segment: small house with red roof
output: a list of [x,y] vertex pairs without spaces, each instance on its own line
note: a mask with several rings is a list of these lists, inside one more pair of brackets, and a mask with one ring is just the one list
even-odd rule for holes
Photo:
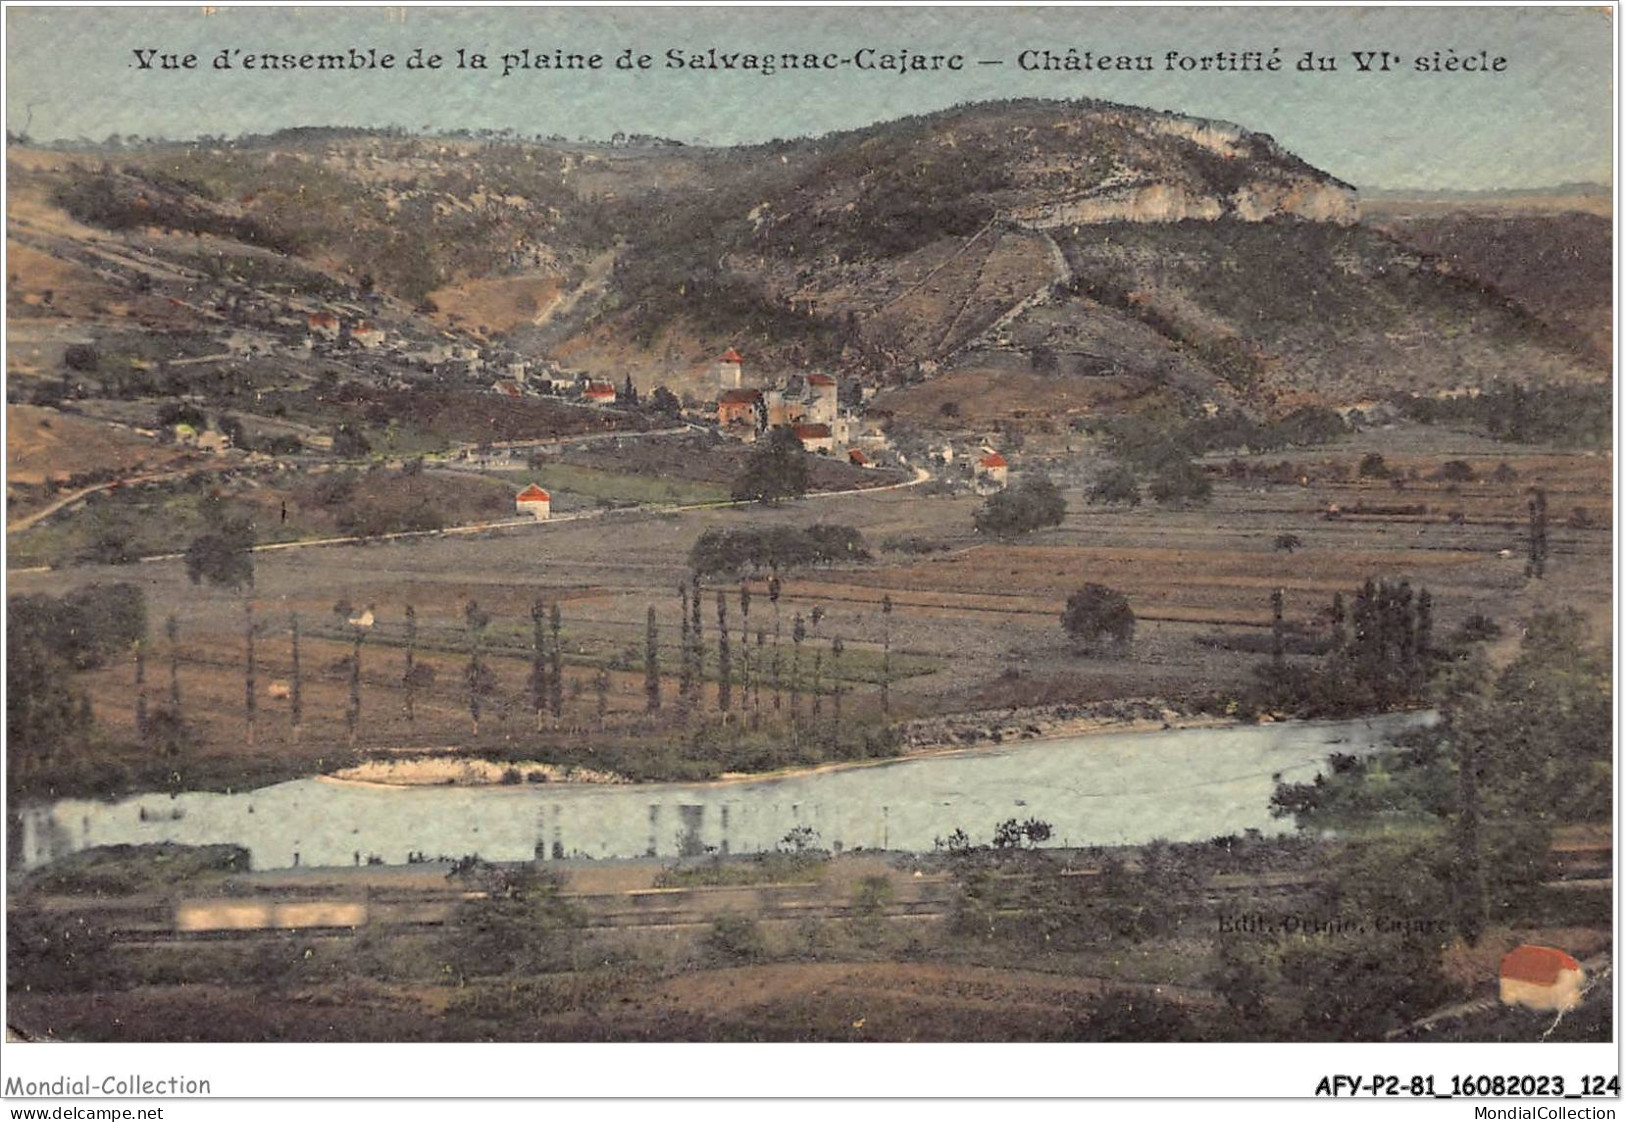
[[386,336],[384,330],[376,325],[362,320],[353,327],[350,334],[353,341],[360,346],[370,349],[382,345]]
[[716,360],[719,385],[722,389],[736,389],[742,386],[742,357],[734,348],[730,347]]
[[852,465],[864,468],[873,468],[873,463],[859,448],[851,448],[848,452],[848,457],[849,461]]
[[531,483],[515,497],[516,513],[521,516],[528,515],[537,520],[547,520],[550,516],[550,494],[535,483]]
[[791,427],[794,434],[801,443],[805,451],[827,453],[833,450],[833,437],[829,426],[824,424],[793,424]]
[[617,393],[613,385],[607,383],[591,382],[582,393],[582,400],[592,404],[607,405],[616,403]]
[[1558,949],[1544,946],[1526,944],[1517,947],[1502,958],[1499,973],[1501,1003],[1507,1005],[1519,1005],[1539,1011],[1556,1012],[1571,1009],[1581,1004],[1584,971],[1573,957]]
[[725,389],[718,397],[717,408],[717,418],[719,426],[726,428],[737,426],[755,427],[758,419],[757,414],[758,407],[762,401],[762,393],[758,389]]
[[1008,462],[998,451],[986,450],[976,461],[973,468],[974,477],[982,483],[1002,488],[1008,481]]

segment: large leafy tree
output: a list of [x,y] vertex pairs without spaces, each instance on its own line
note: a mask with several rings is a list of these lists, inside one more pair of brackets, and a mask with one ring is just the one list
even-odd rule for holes
[[780,426],[770,430],[752,449],[744,469],[733,485],[733,497],[737,500],[753,500],[772,504],[805,494],[809,487],[809,476],[805,454],[800,441],[788,426]]
[[972,517],[978,532],[1002,538],[1011,538],[1061,524],[1065,516],[1067,505],[1058,488],[1047,475],[1037,473],[1025,476],[1014,487],[990,495],[980,510]]
[[252,551],[255,541],[252,522],[245,517],[224,516],[211,528],[194,539],[185,552],[184,558],[187,574],[194,585],[206,580],[211,584],[233,589],[253,586],[254,574]]

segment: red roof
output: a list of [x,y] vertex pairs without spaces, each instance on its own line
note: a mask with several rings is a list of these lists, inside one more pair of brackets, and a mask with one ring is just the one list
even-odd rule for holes
[[721,355],[718,361],[725,363],[742,363],[742,358],[733,347],[731,347]]
[[836,384],[834,379],[826,375],[818,374],[808,376],[807,381],[809,385],[822,386],[833,386]]
[[998,452],[993,452],[985,455],[980,458],[978,462],[982,467],[991,469],[995,468],[1008,467],[1007,461]]
[[338,326],[339,320],[333,315],[326,313],[314,313],[308,316],[308,325],[315,326]]
[[860,466],[864,466],[868,464],[868,459],[861,450],[855,448],[849,450],[849,459],[852,464]]
[[754,389],[731,389],[721,393],[719,397],[719,404],[753,404],[762,399],[761,391]]
[[1547,986],[1556,984],[1560,973],[1565,970],[1580,971],[1580,964],[1568,954],[1555,948],[1533,945],[1522,945],[1507,954],[1501,961],[1500,977]]
[[533,483],[516,496],[516,502],[551,502],[549,493]]
[[796,437],[801,440],[828,438],[832,435],[828,424],[794,424],[791,429]]

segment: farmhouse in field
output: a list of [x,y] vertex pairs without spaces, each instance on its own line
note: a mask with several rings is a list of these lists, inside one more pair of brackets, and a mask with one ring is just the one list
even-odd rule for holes
[[1500,1001],[1506,1005],[1519,1005],[1539,1011],[1558,1012],[1574,1008],[1580,1003],[1584,973],[1579,963],[1568,954],[1555,948],[1525,944],[1516,948],[1503,957],[1500,966]]
[[550,516],[550,494],[535,483],[531,483],[515,497],[516,513],[521,516],[528,515],[537,520],[547,520]]
[[974,476],[979,485],[1002,488],[1008,483],[1008,461],[996,450],[986,449],[974,464],[973,471]]

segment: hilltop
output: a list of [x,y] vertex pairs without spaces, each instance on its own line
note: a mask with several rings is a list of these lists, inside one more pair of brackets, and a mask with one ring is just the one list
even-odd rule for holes
[[[1262,135],[1227,123],[1097,101],[1023,101],[971,105],[829,135],[728,149],[650,141],[604,145],[491,137],[429,137],[330,128],[77,154],[13,152],[13,235],[44,229],[83,243],[115,230],[161,262],[203,270],[255,289],[271,284],[322,302],[366,293],[422,327],[604,376],[702,391],[719,346],[736,345],[759,371],[822,367],[883,384],[1041,374],[1067,399],[1092,404],[1215,401],[1271,413],[1310,399],[1340,405],[1418,389],[1442,392],[1512,378],[1552,384],[1605,378],[1596,310],[1553,307],[1546,265],[1472,269],[1437,230],[1361,223],[1358,192]],[[154,327],[175,317],[161,303],[132,312]]]

